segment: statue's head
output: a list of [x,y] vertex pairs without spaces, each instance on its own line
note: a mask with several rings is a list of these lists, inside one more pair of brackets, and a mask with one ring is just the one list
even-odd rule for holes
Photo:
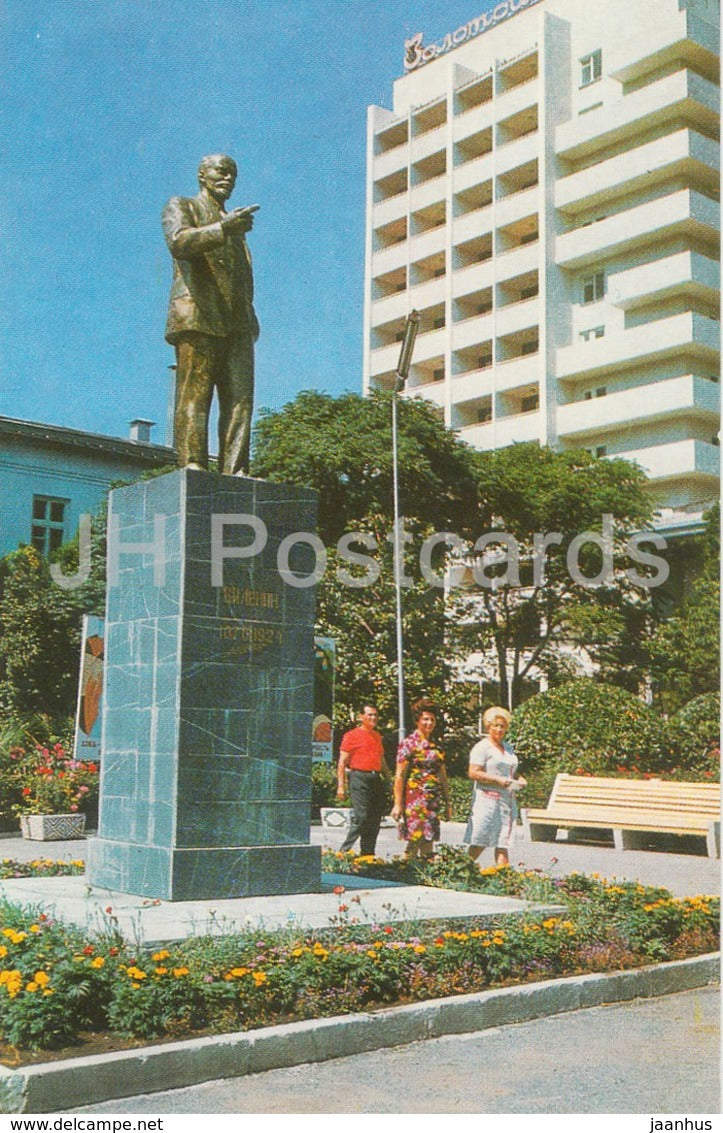
[[236,163],[229,155],[219,154],[214,154],[202,158],[198,168],[198,175],[199,185],[203,188],[216,200],[220,203],[224,202],[230,197],[235,185],[238,170]]

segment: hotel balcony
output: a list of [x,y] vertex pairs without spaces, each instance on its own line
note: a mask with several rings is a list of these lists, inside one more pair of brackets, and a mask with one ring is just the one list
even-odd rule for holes
[[528,244],[522,245],[507,251],[498,253],[496,260],[496,279],[501,282],[538,269],[540,260],[540,244],[538,240]]
[[535,186],[507,195],[497,200],[496,205],[495,223],[498,228],[510,224],[537,211],[540,191],[539,186]]
[[491,394],[494,388],[494,378],[493,367],[490,365],[483,368],[452,376],[452,388],[451,395],[453,406],[476,400]]
[[655,481],[672,480],[683,476],[704,482],[713,487],[717,482],[720,469],[720,449],[711,443],[692,439],[687,439],[609,455],[638,463],[649,478]]
[[[425,333],[418,333],[414,353],[414,361],[418,364],[444,354],[447,334],[447,329],[443,328],[432,330]],[[395,344],[398,360],[399,350],[399,344]]]
[[678,177],[715,191],[717,187],[720,168],[719,146],[716,142],[692,130],[682,129],[558,179],[555,186],[555,206],[564,214],[573,216],[636,191],[644,190],[662,182]]
[[446,226],[444,223],[436,227],[412,237],[409,243],[409,261],[413,263],[444,251],[446,244]]
[[452,172],[454,193],[460,192],[481,184],[491,179],[496,172],[493,153],[489,152],[463,163],[455,164]]
[[454,323],[452,329],[452,350],[460,350],[479,345],[492,339],[494,334],[494,318],[493,313],[477,315]]
[[539,102],[539,77],[536,75],[527,82],[518,84],[506,90],[499,91],[496,97],[496,119],[506,119],[537,106]]
[[452,275],[452,295],[455,300],[478,290],[492,286],[496,275],[494,259],[490,256],[487,260],[457,269]]
[[407,216],[409,205],[409,190],[404,190],[399,193],[382,201],[374,203],[372,214],[372,222],[374,229],[379,228]]
[[566,160],[576,162],[592,156],[602,148],[627,144],[631,139],[645,131],[650,131],[667,122],[683,123],[708,134],[714,134],[718,127],[720,92],[715,84],[690,71],[684,70],[677,72],[604,106],[567,122],[557,128],[555,135],[555,145],[558,156]]
[[373,379],[381,375],[392,373],[396,371],[400,353],[400,343],[397,342],[370,350],[370,377]]
[[374,157],[372,168],[374,181],[378,181],[407,169],[408,149],[406,142],[398,147]]
[[495,156],[496,160],[495,174],[499,176],[533,160],[538,157],[541,145],[539,133],[536,129],[529,133],[504,143],[498,143]]
[[501,392],[529,385],[540,381],[540,376],[544,369],[544,357],[538,352],[519,356],[500,362],[499,360],[495,366],[495,382],[497,391]]
[[559,380],[586,379],[672,357],[698,358],[707,366],[717,368],[719,363],[720,341],[720,325],[718,321],[692,312],[686,312],[624,330],[624,331],[557,349],[556,375]]
[[707,22],[692,15],[686,10],[681,10],[677,17],[677,28],[671,24],[670,18],[657,24],[652,24],[646,28],[647,55],[641,56],[637,37],[631,37],[630,46],[632,58],[618,66],[611,76],[622,83],[629,83],[639,80],[651,72],[682,63],[711,78],[715,77],[719,64],[719,29]]
[[438,381],[421,381],[417,384],[409,383],[404,391],[403,396],[407,398],[413,398],[418,397],[430,402],[440,410],[444,410],[446,397],[445,390],[445,383],[442,379]]
[[409,197],[409,208],[412,213],[445,201],[446,195],[447,180],[445,175],[441,174],[426,181],[412,185]]
[[456,217],[453,222],[453,240],[455,245],[459,244],[485,233],[492,232],[494,224],[494,211],[492,206]]
[[464,427],[458,430],[460,439],[480,450],[489,450],[508,446],[514,443],[540,441],[540,411],[533,411],[494,419],[488,422]]
[[628,310],[673,298],[682,298],[688,301],[705,302],[716,308],[720,300],[720,264],[716,260],[692,251],[684,251],[608,276],[608,297],[615,306]]
[[376,327],[400,318],[404,318],[414,305],[413,299],[405,288],[403,291],[374,300],[371,306],[371,327]]
[[410,148],[410,163],[415,163],[445,149],[447,137],[447,128],[445,123],[435,128],[412,137]]
[[372,254],[371,267],[373,278],[390,273],[398,269],[406,267],[408,258],[408,245],[407,240],[403,238],[400,242],[375,250]]
[[717,202],[692,190],[686,189],[650,201],[558,236],[555,242],[556,263],[561,267],[576,269],[599,262],[603,255],[607,258],[631,251],[637,247],[655,245],[680,237],[704,241],[717,250],[719,235],[719,206]]
[[583,441],[586,435],[598,434],[604,430],[627,427],[637,423],[648,425],[656,421],[681,414],[710,420],[711,434],[715,431],[720,411],[719,385],[703,378],[687,375],[613,392],[606,395],[560,405],[557,409],[557,428],[559,436],[569,441],[578,438]]
[[540,314],[540,304],[539,295],[528,299],[497,307],[497,317],[496,332],[498,336],[506,335],[518,332],[539,324]]

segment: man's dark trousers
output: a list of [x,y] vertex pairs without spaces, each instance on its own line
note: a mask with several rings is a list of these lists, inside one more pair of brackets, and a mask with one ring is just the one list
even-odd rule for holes
[[352,810],[350,827],[341,847],[341,851],[350,850],[356,839],[360,838],[360,850],[362,855],[374,855],[379,830],[384,807],[384,784],[382,776],[379,772],[358,771],[351,769],[348,773]]

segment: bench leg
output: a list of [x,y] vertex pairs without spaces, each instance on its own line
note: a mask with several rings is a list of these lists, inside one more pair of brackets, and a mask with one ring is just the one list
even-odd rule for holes
[[706,840],[707,853],[709,858],[720,858],[720,820],[709,824]]
[[531,841],[554,842],[556,838],[557,828],[546,824],[541,824],[533,822],[528,822],[529,837]]

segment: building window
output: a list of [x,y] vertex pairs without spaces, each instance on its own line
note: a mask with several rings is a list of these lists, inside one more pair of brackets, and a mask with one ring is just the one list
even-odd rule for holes
[[539,408],[539,396],[536,392],[532,394],[521,397],[521,412],[524,413],[535,411]]
[[445,327],[445,316],[443,315],[438,317],[433,320],[433,325],[434,329],[440,329]]
[[528,355],[537,353],[539,349],[539,342],[536,340],[531,340],[522,344],[521,349],[521,355]]
[[600,49],[594,52],[585,56],[580,59],[580,86],[584,87],[600,79],[602,72],[602,53]]
[[485,423],[491,421],[492,417],[492,410],[490,406],[477,409],[477,419],[479,423]]
[[600,300],[604,297],[605,291],[605,276],[604,272],[598,272],[591,276],[584,277],[582,281],[582,304],[589,304]]
[[433,371],[433,381],[442,381],[445,377],[445,373],[444,368],[440,368]]
[[31,538],[32,544],[41,555],[46,556],[51,552],[59,548],[63,542],[64,536],[66,514],[69,500],[34,495],[33,500]]
[[587,342],[593,339],[598,339],[603,337],[605,333],[605,329],[603,325],[598,327],[590,328],[580,332],[579,336],[582,341]]

